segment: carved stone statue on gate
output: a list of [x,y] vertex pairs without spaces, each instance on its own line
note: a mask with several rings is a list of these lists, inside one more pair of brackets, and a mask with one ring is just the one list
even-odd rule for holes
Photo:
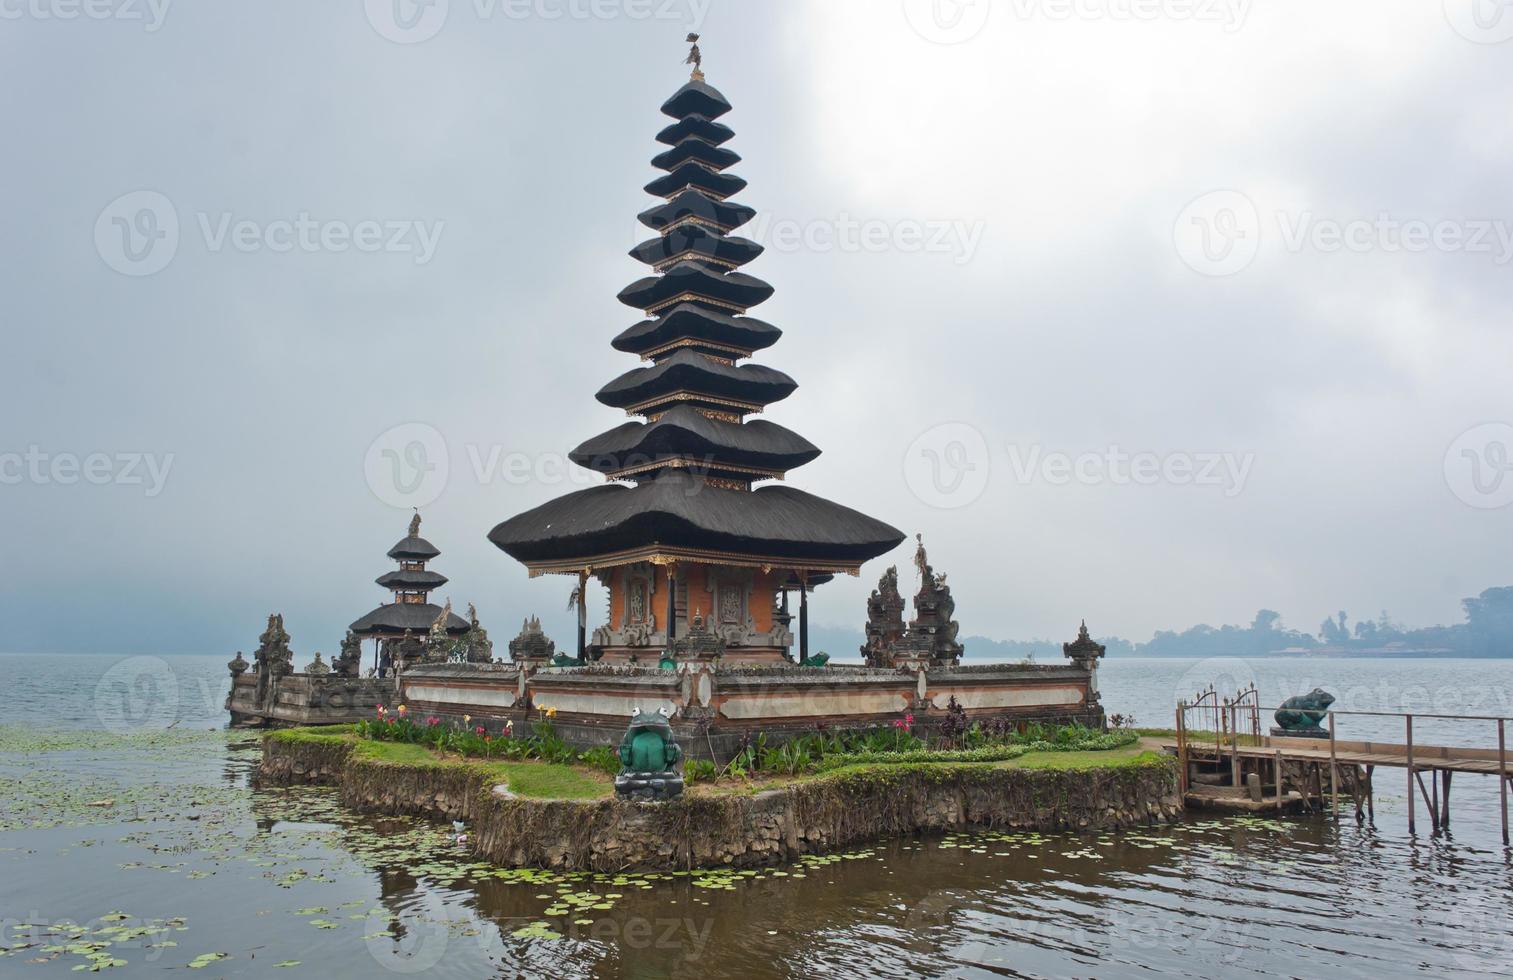
[[902,614],[905,602],[898,589],[897,566],[890,566],[867,601],[867,622],[865,628],[865,642],[860,651],[869,667],[889,668],[893,666],[893,647],[903,637],[906,627]]

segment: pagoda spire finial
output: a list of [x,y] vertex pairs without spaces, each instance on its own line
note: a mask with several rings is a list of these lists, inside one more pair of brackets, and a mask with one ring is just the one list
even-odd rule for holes
[[418,537],[421,523],[421,519],[417,507],[409,525],[408,533],[410,537]]
[[702,56],[698,43],[700,35],[694,32],[689,32],[684,40],[691,45],[689,53],[685,59],[684,64],[690,64],[694,66],[690,77],[691,81],[704,81],[704,75],[702,71]]

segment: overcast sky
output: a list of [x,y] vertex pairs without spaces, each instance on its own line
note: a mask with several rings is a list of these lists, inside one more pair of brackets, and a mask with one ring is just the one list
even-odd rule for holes
[[[215,3],[105,0],[82,14],[68,0],[0,2],[0,128],[5,134],[0,492],[8,542],[0,575],[3,650],[220,653],[252,648],[269,611],[283,611],[299,654],[334,650],[345,625],[385,599],[374,582],[418,499],[454,604],[474,601],[500,647],[533,611],[568,643],[567,579],[534,579],[484,538],[496,522],[593,480],[568,474],[560,454],[624,419],[591,396],[636,361],[607,342],[639,316],[613,297],[643,269],[624,253],[639,239],[661,102],[685,81],[683,33],[700,30],[708,80],[726,95],[763,256],[748,268],[778,290],[756,313],[786,331],[758,360],[792,374],[801,388],[766,414],[826,451],[789,481],[926,537],[934,565],[949,574],[964,635],[1069,638],[1084,615],[1095,633],[1146,639],[1154,629],[1248,620],[1264,605],[1303,629],[1338,609],[1420,625],[1460,620],[1460,598],[1511,582],[1513,301],[1513,8],[1434,0],[967,3],[488,0]],[[817,594],[816,623],[860,628],[866,593],[890,562],[912,577],[908,545]],[[408,497],[392,478],[419,450],[432,467]]]

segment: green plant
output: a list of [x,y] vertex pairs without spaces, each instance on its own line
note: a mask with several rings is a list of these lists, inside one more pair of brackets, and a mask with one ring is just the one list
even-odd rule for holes
[[621,767],[621,761],[616,750],[607,746],[597,746],[581,752],[578,759],[584,764],[611,774],[617,774]]
[[684,777],[688,783],[708,782],[716,780],[721,774],[720,768],[711,760],[701,759],[691,759],[684,762]]

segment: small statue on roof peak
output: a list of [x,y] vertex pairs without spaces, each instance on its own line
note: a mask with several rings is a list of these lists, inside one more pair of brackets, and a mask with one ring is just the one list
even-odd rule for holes
[[410,522],[408,533],[410,537],[418,537],[421,524],[421,519],[417,508]]
[[689,32],[684,40],[691,45],[690,51],[685,59],[684,64],[694,65],[691,75],[691,80],[698,81],[704,81],[702,70],[702,56],[698,43],[700,35],[694,32]]

